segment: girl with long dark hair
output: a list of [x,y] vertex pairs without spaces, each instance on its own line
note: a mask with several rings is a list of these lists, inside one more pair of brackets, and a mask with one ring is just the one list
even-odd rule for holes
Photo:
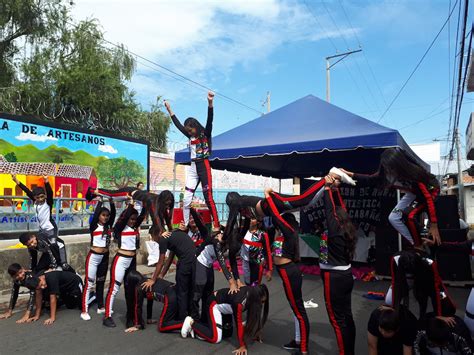
[[193,196],[199,184],[201,183],[204,198],[213,218],[213,230],[217,232],[220,228],[220,224],[215,204],[212,193],[212,176],[210,164],[208,160],[211,154],[212,148],[213,101],[214,97],[214,93],[208,92],[208,113],[206,127],[203,127],[197,119],[190,117],[185,120],[183,125],[174,114],[169,103],[165,101],[165,106],[174,124],[189,140],[189,146],[191,157],[191,165],[188,167],[186,175],[186,183],[184,195],[183,217],[186,226],[189,222],[190,210]]
[[104,288],[109,259],[109,248],[112,235],[112,226],[114,222],[116,213],[115,205],[112,199],[109,199],[110,209],[103,207],[102,200],[97,203],[90,225],[91,243],[91,247],[86,259],[85,268],[84,287],[82,299],[82,309],[81,318],[86,321],[91,319],[88,310],[88,302],[91,291],[95,285],[96,290],[97,308],[97,313],[101,314],[105,313],[104,302]]
[[[152,324],[155,322],[152,317],[153,311],[153,302],[155,301],[164,303],[158,322],[158,331],[163,332],[170,332],[180,330],[184,322],[177,319],[178,311],[178,307],[175,286],[173,283],[163,279],[158,279],[152,286],[151,291],[146,291],[140,285],[149,279],[137,271],[133,270],[128,273],[125,285],[125,290],[126,298],[131,301],[127,302],[126,327],[125,332],[129,333],[144,329],[146,324]],[[143,302],[147,299],[147,319],[145,323],[143,317]]]
[[425,316],[427,309],[428,299],[431,299],[433,311],[437,316],[448,317],[452,316],[456,311],[456,307],[454,303],[451,299],[443,282],[439,274],[436,261],[432,260],[425,252],[416,249],[403,251],[393,256],[391,260],[392,285],[387,293],[386,302],[397,310],[402,302],[408,308],[409,291],[412,287],[415,298],[419,305],[419,316],[421,320]]
[[[222,314],[232,314],[236,325],[239,348],[232,352],[237,355],[243,355],[247,354],[247,347],[245,341],[245,336],[249,337],[253,339],[260,338],[268,316],[269,306],[269,293],[266,285],[262,284],[254,287],[244,286],[236,293],[230,294],[228,288],[221,289],[215,292],[208,305],[209,321],[207,324],[194,320],[190,317],[186,317],[181,330],[181,334],[184,338],[190,334],[195,334],[204,340],[213,343],[219,343],[222,339]],[[247,312],[245,327],[243,321],[243,313]]]
[[326,183],[323,196],[325,214],[327,225],[327,234],[322,237],[320,252],[320,266],[324,289],[325,302],[330,322],[335,332],[340,355],[350,355],[354,353],[356,330],[351,308],[351,296],[354,283],[351,266],[351,262],[354,252],[356,230],[350,219],[338,188],[340,181],[329,175],[325,177]]
[[437,222],[436,210],[434,202],[440,191],[439,184],[435,176],[431,174],[427,171],[399,148],[391,148],[384,151],[381,157],[380,165],[378,171],[371,175],[358,174],[341,169],[360,183],[365,184],[397,188],[404,192],[405,194],[395,207],[389,216],[389,220],[393,227],[412,245],[416,247],[421,246],[422,242],[418,226],[416,222],[417,216],[426,211],[430,221],[430,233],[436,244],[440,244],[440,237]]
[[[139,228],[144,219],[147,211],[144,208],[139,216],[134,207],[132,200],[128,206],[121,214],[114,227],[114,241],[116,241],[119,249],[114,257],[110,271],[110,284],[106,299],[106,304],[105,317],[102,324],[107,327],[116,327],[115,323],[112,318],[113,309],[113,303],[122,283],[126,278],[127,274],[131,271],[136,269],[136,253],[140,246],[140,233]],[[131,302],[127,298],[126,303]]]
[[169,237],[172,227],[172,218],[175,200],[172,192],[168,190],[164,190],[158,194],[152,193],[133,187],[128,187],[117,190],[101,189],[89,189],[85,198],[90,201],[99,196],[117,199],[121,198],[123,199],[132,198],[132,200],[141,201],[141,208],[149,214],[152,220],[152,226],[150,230],[150,233],[155,241],[157,242],[160,236]]

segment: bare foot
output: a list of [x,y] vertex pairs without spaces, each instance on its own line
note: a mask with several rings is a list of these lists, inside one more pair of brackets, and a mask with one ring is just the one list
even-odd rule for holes
[[157,320],[153,319],[148,319],[147,322],[147,324],[156,324],[157,322]]

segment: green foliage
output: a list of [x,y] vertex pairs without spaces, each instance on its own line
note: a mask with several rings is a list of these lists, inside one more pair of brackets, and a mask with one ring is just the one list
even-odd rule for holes
[[[63,5],[64,1],[56,0],[0,0],[0,61],[0,87],[9,87],[9,90],[0,90],[0,112],[43,114],[56,121],[70,123],[67,118],[68,112],[87,112],[93,118],[79,122],[81,126],[148,140],[153,150],[166,153],[166,137],[170,123],[159,107],[159,99],[149,112],[143,110],[135,100],[133,91],[129,90],[127,86],[135,70],[135,59],[122,47],[104,46],[103,33],[97,20],[86,20],[73,25],[69,13],[69,5]],[[28,43],[29,54],[25,57],[20,56],[20,43]]]
[[97,167],[97,175],[99,180],[103,186],[102,187],[117,189],[135,185],[140,181],[145,180],[145,174],[143,166],[139,162],[121,157],[105,160]]
[[10,152],[8,153],[3,157],[9,162],[17,162],[18,160],[14,152]]

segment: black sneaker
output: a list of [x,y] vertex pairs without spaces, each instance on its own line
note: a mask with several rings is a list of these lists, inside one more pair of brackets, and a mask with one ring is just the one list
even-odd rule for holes
[[288,344],[283,345],[283,348],[287,350],[300,350],[300,345],[296,343],[296,341],[295,340],[291,340]]
[[113,317],[108,317],[103,320],[103,325],[107,327],[114,328],[112,327],[116,327],[116,325],[113,319],[111,318]]

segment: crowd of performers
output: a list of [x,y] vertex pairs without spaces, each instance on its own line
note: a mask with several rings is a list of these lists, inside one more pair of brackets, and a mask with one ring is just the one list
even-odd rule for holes
[[[212,177],[208,159],[211,153],[211,137],[213,114],[213,93],[208,93],[208,118],[205,128],[195,118],[187,118],[182,125],[166,102],[166,108],[178,129],[189,138],[192,162],[187,172],[182,221],[177,229],[171,223],[175,203],[173,194],[166,190],[156,194],[143,190],[143,184],[119,190],[89,189],[86,198],[97,202],[90,224],[90,248],[85,261],[85,276],[84,281],[67,262],[65,247],[51,213],[53,193],[45,175],[43,187],[36,187],[31,191],[13,176],[13,180],[24,190],[33,203],[39,224],[39,232],[20,234],[19,239],[28,249],[32,261],[28,268],[14,263],[7,268],[14,281],[9,309],[0,318],[11,318],[22,285],[30,290],[30,298],[24,315],[16,323],[26,323],[39,320],[46,304],[49,308],[49,317],[43,322],[48,325],[56,321],[56,310],[60,304],[81,310],[80,317],[85,321],[91,321],[90,306],[94,300],[105,327],[117,327],[114,318],[114,302],[123,283],[126,302],[126,333],[135,332],[157,322],[158,332],[176,332],[212,343],[219,343],[233,328],[238,340],[237,355],[247,354],[247,343],[261,340],[269,309],[269,292],[262,279],[270,281],[275,268],[282,283],[285,295],[294,317],[295,335],[283,348],[302,354],[310,354],[309,339],[312,333],[302,294],[302,274],[299,267],[299,225],[292,211],[320,202],[324,205],[325,231],[321,243],[319,263],[327,313],[336,338],[339,354],[355,354],[356,331],[351,305],[354,282],[351,266],[356,240],[356,233],[339,190],[340,184],[375,186],[400,189],[404,194],[389,216],[390,223],[403,236],[403,250],[391,258],[392,282],[383,306],[374,310],[370,317],[367,334],[369,354],[473,354],[471,337],[474,333],[474,293],[470,294],[464,321],[455,315],[456,309],[439,275],[435,256],[438,249],[456,249],[471,254],[471,243],[442,243],[437,226],[435,200],[439,192],[439,185],[435,178],[399,149],[388,149],[382,155],[379,170],[370,176],[335,168],[300,195],[292,196],[265,189],[264,197],[244,196],[232,191],[226,198],[229,214],[225,227],[221,225],[212,195]],[[148,215],[151,221],[150,235],[159,245],[160,257],[150,278],[136,271],[136,258],[140,245],[140,226]],[[212,217],[212,229],[208,230],[200,216],[190,205],[199,183]],[[228,283],[228,287],[214,290],[214,266],[217,262]],[[421,213],[427,213],[430,222],[429,234],[422,235],[417,221]],[[409,293],[411,289],[418,304],[419,314],[417,318],[410,310]],[[116,219],[115,200],[126,199],[127,206]],[[175,283],[165,280],[168,270],[176,258]],[[153,301],[163,303],[158,320],[153,319]],[[113,242],[118,248],[109,266],[109,250]],[[107,273],[110,268],[108,291],[104,292]],[[239,274],[238,256],[242,261],[243,276]],[[145,299],[147,304],[145,321],[142,310]],[[428,299],[432,305],[432,312],[428,312]]]

